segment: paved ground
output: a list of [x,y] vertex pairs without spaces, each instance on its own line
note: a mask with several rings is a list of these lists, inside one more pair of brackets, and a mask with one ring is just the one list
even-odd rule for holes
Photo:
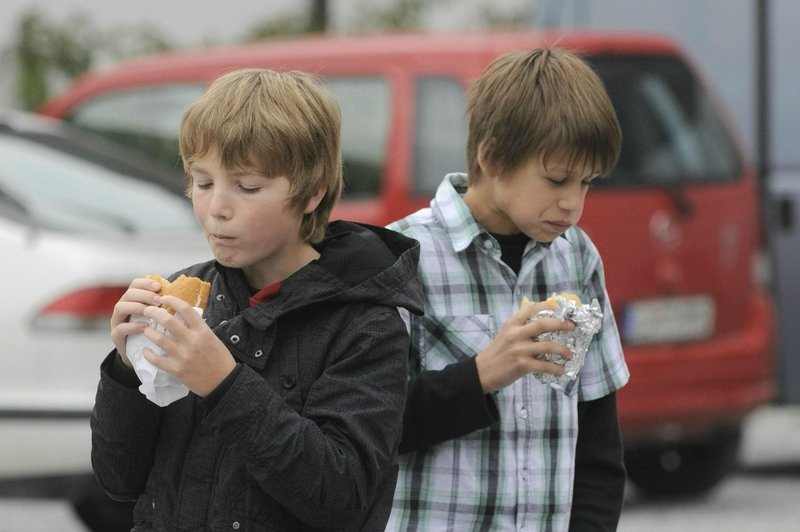
[[[642,499],[631,489],[618,532],[791,532],[800,529],[800,407],[769,407],[752,415],[745,432],[741,460],[742,468],[707,497],[688,501],[656,503]],[[87,532],[74,516],[70,507],[61,501],[38,501],[23,499],[0,499],[0,532]]]

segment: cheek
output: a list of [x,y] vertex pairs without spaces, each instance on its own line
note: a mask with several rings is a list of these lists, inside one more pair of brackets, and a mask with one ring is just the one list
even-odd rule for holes
[[198,221],[202,221],[205,217],[206,211],[205,204],[201,201],[197,200],[197,199],[193,197],[192,204],[195,217]]

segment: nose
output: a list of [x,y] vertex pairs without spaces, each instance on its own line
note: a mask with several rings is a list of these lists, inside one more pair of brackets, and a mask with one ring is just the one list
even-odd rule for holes
[[232,214],[232,210],[228,195],[224,188],[225,187],[214,187],[210,194],[208,208],[208,212],[212,217],[220,219],[229,219]]
[[557,204],[561,210],[573,213],[581,211],[587,190],[587,188],[583,186],[581,182],[575,184],[564,188],[562,193],[558,199]]

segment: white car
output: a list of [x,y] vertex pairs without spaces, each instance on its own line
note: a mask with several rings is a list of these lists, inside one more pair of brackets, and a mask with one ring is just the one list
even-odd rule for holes
[[[0,112],[0,249],[2,253],[2,304],[0,308],[0,494],[19,494],[70,498],[83,513],[104,513],[104,503],[91,474],[89,417],[99,376],[99,364],[113,346],[109,334],[110,310],[133,279],[153,272],[165,276],[185,266],[209,259],[210,253],[194,218],[189,200],[175,193],[175,188],[158,182],[165,178],[145,165],[123,156],[110,147],[50,119],[14,112]],[[109,523],[91,525],[96,529],[112,530],[113,526]]]

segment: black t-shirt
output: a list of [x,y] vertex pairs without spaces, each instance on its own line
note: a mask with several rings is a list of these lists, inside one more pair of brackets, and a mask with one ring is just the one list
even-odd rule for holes
[[526,246],[530,239],[525,233],[519,233],[512,235],[507,235],[491,234],[497,240],[501,247],[501,258],[505,264],[509,266],[517,275],[520,272],[522,256]]

